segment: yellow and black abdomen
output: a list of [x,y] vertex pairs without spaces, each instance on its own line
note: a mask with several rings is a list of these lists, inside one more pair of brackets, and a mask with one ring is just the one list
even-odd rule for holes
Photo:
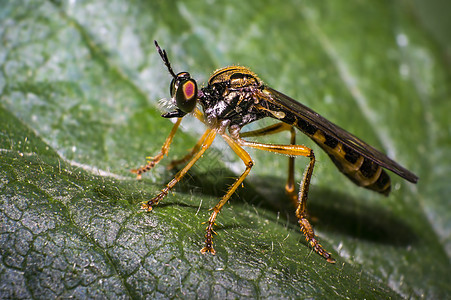
[[316,142],[329,156],[340,171],[356,184],[365,188],[387,195],[390,193],[391,185],[390,178],[385,169],[389,170],[411,182],[416,183],[418,179],[416,175],[401,166],[376,149],[326,119],[311,109],[287,96],[265,85],[260,96],[264,101],[264,110],[268,111],[267,116],[274,118],[291,125],[297,128]]
[[373,161],[361,155],[357,152],[349,147],[343,144],[336,139],[323,133],[318,128],[316,131],[312,133],[306,132],[329,156],[340,171],[356,184],[360,186],[383,194],[387,196],[390,192],[391,186],[390,176],[386,173],[382,167]]
[[379,164],[368,158],[360,154],[355,150],[339,141],[338,139],[324,132],[314,125],[297,116],[291,115],[285,122],[291,124],[303,132],[319,145],[329,156],[338,169],[352,181],[357,185],[380,193],[387,196],[390,192],[391,188],[391,181],[389,176]]

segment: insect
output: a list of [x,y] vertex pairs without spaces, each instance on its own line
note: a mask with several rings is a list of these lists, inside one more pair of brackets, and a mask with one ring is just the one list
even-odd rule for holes
[[[187,71],[175,74],[170,64],[166,51],[161,49],[155,40],[155,47],[173,79],[170,85],[171,101],[176,109],[161,116],[165,118],[178,118],[160,151],[155,157],[150,157],[146,165],[132,171],[140,178],[143,173],[152,169],[169,151],[170,145],[184,116],[191,113],[208,127],[193,148],[184,158],[172,162],[171,166],[187,163],[158,195],[148,201],[142,203],[142,209],[149,211],[158,204],[181,179],[212,144],[216,136],[220,135],[244,163],[245,169],[213,209],[207,224],[205,238],[205,247],[201,249],[201,253],[215,253],[213,246],[213,238],[215,221],[222,208],[252,169],[254,162],[243,147],[248,147],[287,155],[289,160],[288,179],[285,188],[289,197],[296,206],[296,214],[301,230],[311,248],[329,262],[334,263],[335,259],[321,246],[307,217],[306,208],[310,183],[315,163],[315,156],[311,148],[295,144],[296,128],[308,136],[326,152],[339,170],[357,185],[387,195],[389,194],[391,185],[390,178],[384,169],[389,170],[413,183],[417,183],[418,177],[377,150],[300,103],[266,85],[248,68],[240,66],[231,66],[216,70],[209,79],[205,87],[198,89],[196,82]],[[291,135],[290,144],[267,144],[249,141],[244,138],[275,134],[287,130]],[[310,159],[303,176],[298,193],[296,192],[294,174],[294,160],[296,156],[303,156]],[[266,117],[275,118],[278,122],[265,128],[241,133],[241,130],[245,125]],[[202,106],[203,112],[197,106]]]

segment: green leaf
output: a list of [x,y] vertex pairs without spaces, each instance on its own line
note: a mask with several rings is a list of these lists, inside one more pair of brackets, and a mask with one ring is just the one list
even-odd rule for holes
[[[0,225],[0,298],[157,298],[258,298],[448,298],[451,294],[449,283],[451,248],[451,205],[449,201],[451,165],[449,65],[444,59],[446,40],[435,41],[416,16],[416,5],[408,1],[337,1],[317,2],[235,1],[202,3],[194,1],[34,1],[2,1],[0,8]],[[174,190],[150,213],[140,211],[140,203],[153,197],[175,174],[166,170],[170,157],[138,181],[129,170],[145,163],[145,156],[157,154],[170,130],[172,122],[159,116],[158,99],[168,96],[170,77],[152,43],[155,38],[167,51],[175,72],[188,71],[202,84],[216,68],[234,64],[247,65],[270,86],[289,95],[382,150],[421,177],[417,186],[392,175],[392,194],[387,198],[357,187],[338,172],[325,154],[300,134],[297,141],[316,150],[317,160],[308,206],[322,245],[338,260],[335,266],[327,263],[306,245],[283,189],[286,178],[286,158],[256,151],[249,151],[256,164],[243,187],[222,210],[217,221],[215,241],[216,256],[200,254],[210,210],[245,166],[219,139]],[[170,158],[181,157],[194,145],[204,130],[203,125],[187,116],[171,147]],[[289,136],[263,138],[265,142],[286,143]],[[306,159],[297,159],[297,180],[301,177]],[[248,126],[256,129],[266,121]]]

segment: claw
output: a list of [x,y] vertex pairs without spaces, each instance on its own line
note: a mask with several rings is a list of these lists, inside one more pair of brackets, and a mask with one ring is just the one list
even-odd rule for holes
[[146,201],[141,204],[141,209],[143,210],[147,210],[145,211],[150,212],[152,210],[152,206],[149,203],[149,201]]
[[209,247],[205,246],[205,247],[200,250],[200,251],[202,254],[206,254],[208,252],[212,254],[213,255],[217,254],[216,253],[216,252],[213,247]]

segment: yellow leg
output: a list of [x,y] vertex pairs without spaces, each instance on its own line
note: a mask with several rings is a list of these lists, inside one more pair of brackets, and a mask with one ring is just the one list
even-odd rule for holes
[[171,161],[171,162],[168,167],[169,171],[170,170],[183,163],[185,163],[188,161],[198,152],[202,145],[209,132],[207,130],[198,141],[195,146],[191,149],[189,153],[183,157],[183,158]]
[[182,118],[178,118],[171,131],[164,144],[163,145],[159,154],[153,157],[148,157],[149,161],[148,161],[147,165],[141,167],[136,169],[131,170],[131,172],[137,174],[137,179],[141,179],[141,175],[146,172],[152,169],[169,151],[170,145],[172,142],[174,136],[181,122]]
[[330,254],[324,249],[316,238],[313,228],[307,218],[307,212],[306,208],[311,177],[313,172],[315,161],[315,157],[313,151],[305,146],[297,145],[276,145],[257,143],[246,141],[241,139],[237,141],[241,146],[246,146],[266,151],[274,152],[293,156],[298,155],[305,156],[310,158],[310,162],[303,176],[300,189],[296,212],[298,222],[307,241],[313,249],[316,252],[323,257],[330,263],[335,263],[335,261]]
[[[207,133],[206,131],[196,144],[190,151],[188,154],[183,157],[183,158],[171,161],[171,162],[167,168],[169,169],[169,170],[174,168],[178,165],[185,163],[191,159],[194,155],[200,148],[204,139],[206,138]],[[196,108],[193,113],[194,116],[203,123],[205,124],[204,116],[203,114],[200,110]]]
[[[295,163],[295,157],[291,155],[288,159],[288,177],[287,182],[285,186],[285,190],[290,199],[296,207],[298,204],[298,196],[295,189],[295,181],[294,177]],[[295,130],[292,126],[290,129],[291,136],[290,141],[290,145],[295,145],[296,143],[296,134]]]
[[209,252],[214,255],[216,253],[213,247],[212,235],[214,232],[213,227],[215,223],[216,218],[219,213],[224,205],[244,180],[249,173],[253,165],[253,162],[249,154],[233,139],[224,133],[222,136],[235,153],[242,159],[246,167],[245,171],[237,179],[233,185],[229,188],[227,192],[212,210],[214,210],[210,217],[208,221],[208,225],[206,229],[205,242],[205,247],[201,249],[201,253],[205,254],[205,253]]
[[310,162],[303,176],[303,181],[302,179],[299,195],[299,202],[296,211],[296,215],[298,219],[298,222],[305,237],[307,241],[314,250],[316,252],[322,256],[330,263],[335,263],[335,259],[324,249],[316,238],[313,228],[307,218],[307,210],[306,208],[311,177],[313,172],[315,161],[315,157],[312,150],[310,157]]
[[[295,145],[296,141],[296,133],[295,129],[291,125],[281,122],[261,129],[240,133],[240,138],[247,137],[261,136],[279,133],[280,132],[289,130],[291,135],[290,142],[291,145]],[[298,196],[296,192],[295,185],[294,173],[295,167],[295,157],[290,156],[288,159],[288,177],[285,189],[288,196],[295,206],[299,205],[298,204]]]
[[185,167],[178,172],[175,176],[158,195],[150,200],[143,203],[141,208],[148,211],[151,211],[153,206],[157,205],[161,199],[163,199],[169,192],[183,177],[188,171],[195,163],[204,153],[211,145],[217,133],[215,129],[207,129],[204,135],[205,139],[203,141],[201,146],[198,151],[186,165]]

